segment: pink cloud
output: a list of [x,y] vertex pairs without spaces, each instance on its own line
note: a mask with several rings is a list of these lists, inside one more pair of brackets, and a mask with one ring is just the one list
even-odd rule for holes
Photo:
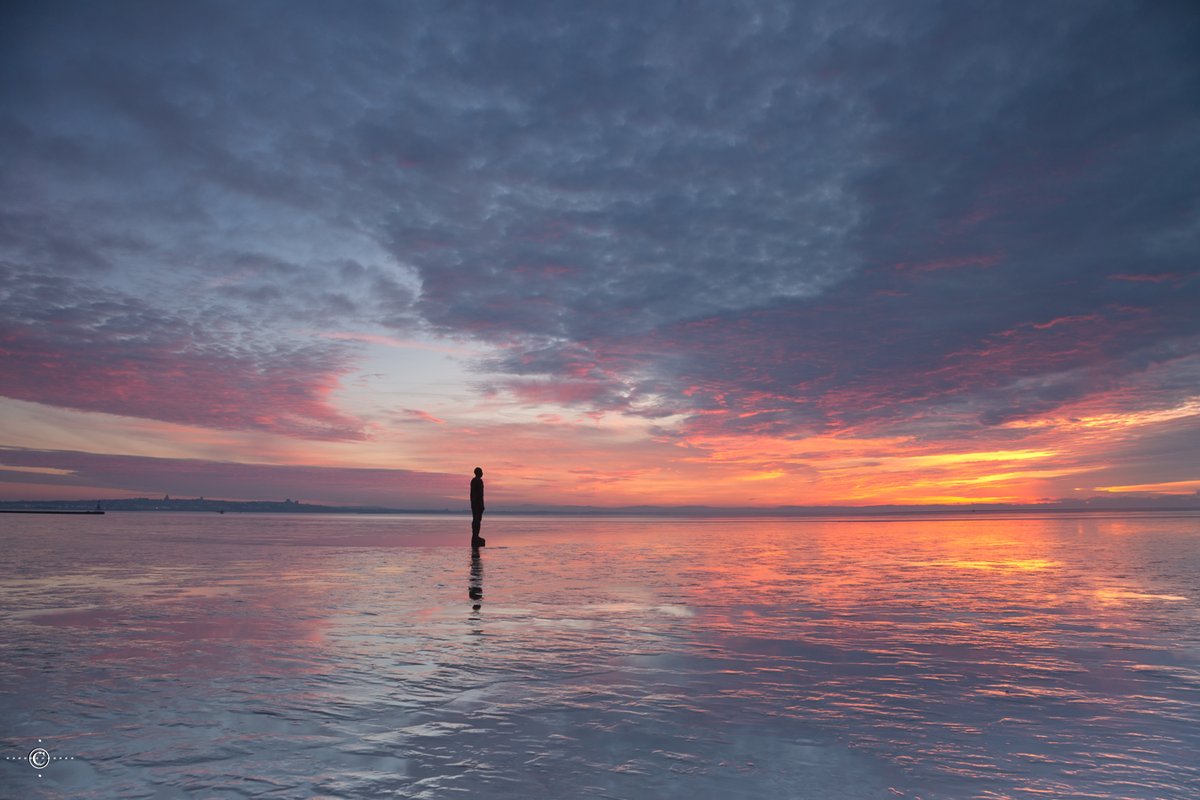
[[440,425],[446,424],[444,420],[434,416],[424,411],[416,409],[403,409],[404,413],[414,418]]
[[1158,274],[1116,274],[1108,276],[1108,280],[1130,282],[1145,282],[1158,284],[1163,283],[1169,283],[1179,285],[1193,276],[1179,273],[1162,273]]
[[1068,324],[1092,322],[1103,319],[1102,315],[1094,314],[1087,315],[1073,315],[1058,317],[1043,323],[1034,323],[1032,327],[1039,330],[1044,330],[1061,325]]
[[314,439],[357,440],[364,438],[362,423],[335,409],[329,400],[346,368],[340,351],[321,346],[303,345],[256,347],[204,342],[180,320],[176,331],[153,325],[130,334],[76,327],[65,330],[10,326],[0,333],[0,395],[55,406],[192,425],[239,430],[255,430]]

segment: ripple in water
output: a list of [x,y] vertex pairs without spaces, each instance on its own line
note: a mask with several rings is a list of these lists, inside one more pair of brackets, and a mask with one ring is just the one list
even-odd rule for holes
[[1200,515],[851,519],[488,519],[489,546],[471,558],[468,523],[456,518],[111,514],[93,519],[27,517],[5,521],[0,690],[5,756],[24,757],[39,738],[53,755],[76,756],[38,772],[17,759],[0,764],[0,795],[19,797],[445,797],[782,798],[1192,798],[1200,795],[1195,753],[1200,751]]

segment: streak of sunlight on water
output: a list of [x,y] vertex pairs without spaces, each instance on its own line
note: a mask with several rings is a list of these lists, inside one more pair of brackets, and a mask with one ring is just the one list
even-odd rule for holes
[[[1190,798],[1200,796],[1200,515],[849,519],[601,519],[489,517],[485,524],[490,545],[472,560],[459,518],[111,514],[98,518],[13,517],[2,519],[0,698],[0,797],[451,797],[773,798]],[[40,773],[21,760],[40,739],[56,760]]]

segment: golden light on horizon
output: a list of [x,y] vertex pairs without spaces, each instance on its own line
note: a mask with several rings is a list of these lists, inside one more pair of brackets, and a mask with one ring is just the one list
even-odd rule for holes
[[1187,495],[1200,493],[1200,480],[1187,480],[1156,483],[1092,487],[1093,491],[1112,493],[1153,493],[1177,495]]
[[1059,455],[1058,451],[1052,450],[998,450],[990,451],[948,453],[929,455],[896,456],[892,460],[911,466],[950,466],[981,462],[1024,461],[1048,458]]

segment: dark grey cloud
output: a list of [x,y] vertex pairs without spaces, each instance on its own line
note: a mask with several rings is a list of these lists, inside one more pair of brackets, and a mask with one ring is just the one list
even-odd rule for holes
[[[42,277],[87,275],[101,289],[140,299],[153,315],[189,319],[205,342],[231,335],[222,318],[249,319],[287,353],[314,353],[322,375],[348,357],[308,342],[295,326],[416,330],[501,344],[507,351],[478,365],[492,373],[483,390],[655,417],[737,408],[737,415],[698,417],[692,424],[777,435],[867,423],[920,425],[937,414],[993,425],[1121,385],[1195,347],[1197,282],[1200,97],[1200,13],[1190,4],[736,3],[695,6],[387,3],[27,4],[10,13],[0,58],[0,259]],[[75,302],[54,313],[98,315],[76,324],[104,325],[103,311]]]

